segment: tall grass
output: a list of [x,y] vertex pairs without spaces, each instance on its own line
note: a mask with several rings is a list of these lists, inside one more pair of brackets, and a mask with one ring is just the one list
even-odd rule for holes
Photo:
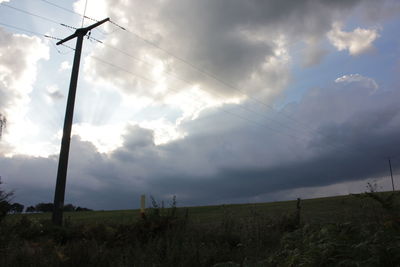
[[[382,217],[378,220],[358,220],[334,223],[309,223],[299,202],[288,209],[286,213],[278,216],[273,216],[255,207],[249,209],[249,216],[239,216],[231,206],[222,206],[222,217],[206,224],[196,223],[187,209],[177,209],[175,200],[168,209],[153,200],[153,206],[146,212],[146,216],[125,224],[111,223],[76,223],[68,220],[63,227],[53,226],[49,220],[38,220],[21,217],[16,221],[3,221],[0,225],[0,266],[221,266],[395,266],[400,264],[400,225],[397,219],[398,212],[394,211],[391,217]],[[367,205],[363,212],[370,213]]]

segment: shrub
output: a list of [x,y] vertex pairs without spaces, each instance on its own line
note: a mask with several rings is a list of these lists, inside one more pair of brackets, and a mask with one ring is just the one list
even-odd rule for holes
[[26,208],[25,212],[32,213],[32,212],[36,212],[36,208],[34,206],[30,206]]
[[54,208],[54,204],[52,203],[38,203],[35,207],[36,212],[52,212]]
[[282,238],[279,250],[273,255],[268,258],[269,264],[276,266],[394,266],[400,261],[400,242],[398,238],[399,234],[398,230],[390,229],[385,229],[376,225],[367,224],[363,225],[356,225],[349,222],[344,224],[309,225],[290,233],[288,233]]
[[[4,218],[11,208],[10,199],[13,194],[12,192],[8,192],[4,191],[0,188],[0,222],[1,222],[3,218]],[[1,176],[0,179],[0,185],[2,184],[1,180]]]
[[5,228],[0,228],[0,266],[156,266],[260,266],[397,266],[400,261],[400,225],[395,221],[384,223],[352,221],[347,223],[309,224],[300,223],[300,200],[296,209],[283,216],[275,216],[254,210],[247,216],[237,216],[229,206],[223,206],[223,217],[208,223],[196,223],[190,220],[187,211],[176,207],[175,197],[168,209],[154,201],[152,207],[148,209],[145,217],[126,225],[106,223],[68,223],[61,227],[55,226],[49,221],[38,221],[25,216],[11,223],[4,221]]
[[14,213],[22,213],[23,209],[24,209],[24,205],[18,203],[14,203],[10,205],[10,207],[9,212]]

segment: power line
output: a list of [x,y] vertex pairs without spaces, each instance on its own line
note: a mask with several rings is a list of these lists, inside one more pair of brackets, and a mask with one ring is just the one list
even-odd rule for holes
[[[78,16],[83,18],[82,19],[82,20],[85,19],[91,20],[92,21],[99,22],[99,20],[86,16],[86,14],[81,14],[72,10],[59,5],[49,1],[45,0],[39,0],[41,1],[52,6],[67,12]],[[93,29],[99,32],[104,35],[108,34],[104,32],[98,28]],[[118,26],[118,25],[110,20],[110,23]]]
[[[99,20],[92,18],[88,16],[85,15],[87,14],[82,14],[71,9],[61,6],[50,1],[44,0],[39,0],[41,1],[48,4],[53,6],[57,8],[65,11],[69,13],[74,14],[83,18],[86,19],[97,22],[99,22]],[[124,27],[118,24],[112,20],[110,19],[108,22],[121,29],[122,30],[126,30]]]
[[[267,107],[275,112],[275,109],[271,105],[267,104],[260,100],[247,94],[245,91],[238,88],[226,82],[220,78],[196,66],[192,63],[187,60],[172,53],[160,46],[150,41],[136,33],[131,31],[125,27],[118,24],[111,19],[109,22],[120,29],[129,33],[133,35],[137,38],[154,47],[162,51],[168,55],[175,58],[189,66],[202,74],[211,78],[215,80],[221,84],[227,87],[240,92],[247,97],[252,100]],[[86,18],[93,21],[98,21],[97,19],[91,18],[83,14],[83,15],[70,9],[63,7],[46,0],[39,0],[41,1],[73,14]],[[287,118],[294,122],[303,127],[306,126],[305,130],[310,131],[315,131],[315,130],[303,123],[286,114],[282,111],[281,113],[276,113],[282,115]]]
[[88,0],[86,0],[85,2],[84,13],[83,11],[82,22],[81,27],[83,27],[84,23],[84,21],[86,13],[87,6]]
[[[150,67],[154,67],[152,64],[137,57],[114,46],[105,43],[95,38],[91,37],[89,38],[100,43],[104,46],[110,49],[112,49],[135,60],[143,63]],[[257,115],[263,118],[271,121],[275,123],[288,129],[296,131],[297,129],[291,127],[275,119],[266,117],[264,114],[242,105],[237,106],[244,110]],[[165,74],[183,82],[189,85],[193,85],[191,82],[185,79],[180,77],[176,74],[170,71],[164,71]],[[211,93],[213,94],[219,97],[219,98],[223,98],[223,96],[222,95],[215,92]]]
[[[12,25],[1,22],[0,21],[0,25],[2,25],[5,27],[17,30],[23,32],[38,36],[47,38],[53,40],[62,40],[59,38],[55,37],[45,34],[40,33],[22,28]],[[68,54],[62,52],[56,47],[55,46],[56,51],[61,54]],[[73,50],[75,50],[75,49],[67,45],[62,44],[64,45],[63,46]],[[52,44],[54,45],[53,41]]]
[[77,28],[72,26],[67,25],[63,23],[60,23],[60,25],[73,30],[77,30]]
[[0,5],[28,15],[31,16],[47,21],[52,23],[60,25],[64,27],[76,30],[77,28],[70,26],[52,19],[36,14],[26,10],[9,5],[8,4],[0,3]]
[[[264,127],[276,133],[280,134],[284,134],[295,139],[300,140],[300,138],[291,134],[277,130],[273,128],[249,119],[226,110],[222,108],[220,109],[224,112],[240,118],[244,120],[248,121],[260,127]],[[98,58],[91,56],[93,58],[103,63],[113,67],[124,71],[130,74],[152,83],[156,84],[156,82],[149,79],[145,77],[131,72],[125,69],[114,64],[110,63]],[[53,39],[58,40],[59,38],[49,36],[45,34],[41,34],[13,26],[9,25],[6,25],[16,29],[17,29],[37,35]],[[73,49],[73,48],[67,46],[68,48]],[[172,88],[169,88],[175,91],[177,91]],[[60,53],[59,49],[57,51]],[[4,25],[6,24],[0,23]]]
[[43,20],[57,24],[62,24],[54,20],[44,17],[40,15],[35,14],[25,10],[12,6],[9,5],[2,2],[0,5],[14,10],[17,11],[39,18]]
[[[274,121],[280,125],[285,127],[291,130],[297,130],[280,122],[269,118],[267,119]],[[117,48],[113,47],[116,50],[137,60],[143,61]],[[255,111],[246,107],[241,106],[239,107],[243,109],[257,114],[260,115]],[[24,12],[24,13],[38,17],[45,19],[47,19],[45,17],[31,13],[32,12]],[[65,24],[56,22],[50,19],[46,20],[51,21],[61,25],[64,26],[71,28],[76,29],[76,28],[66,25]],[[173,74],[175,77],[177,79],[187,83],[190,84],[190,82],[183,79]],[[121,26],[113,22],[113,25],[115,25],[125,31],[130,32]],[[176,57],[171,53],[160,47],[158,48],[174,57]],[[147,40],[132,32],[131,33],[143,40],[147,42],[151,42]],[[78,13],[71,10],[69,10],[70,12],[80,16],[82,15]],[[190,65],[195,68],[197,67],[195,66],[189,62],[186,63]],[[102,41],[92,38],[93,39],[105,45]],[[40,0],[47,3],[51,3],[49,1],[45,0]],[[91,20],[98,21],[98,20],[90,18],[86,16],[87,18]],[[182,61],[186,61],[185,60],[178,57],[177,58]],[[71,49],[74,49],[65,45],[63,45]],[[53,5],[58,7],[60,8],[61,7],[57,5]],[[110,48],[112,46],[106,45]],[[61,53],[58,49],[56,50],[60,53]],[[271,106],[270,108],[274,111],[274,110]],[[65,10],[67,9],[63,8],[61,8]],[[19,9],[19,10],[24,11],[24,10]],[[158,47],[157,44],[156,47]],[[148,64],[147,61],[146,64]],[[201,69],[200,72],[202,72]],[[171,75],[171,73],[168,74]],[[44,36],[47,37],[49,36]],[[321,133],[316,133],[319,134]]]
[[[64,24],[40,15],[35,14],[31,12],[18,8],[16,8],[6,4],[2,4],[5,6],[26,14],[32,16],[63,26],[72,29],[76,30],[77,28]],[[263,115],[254,110],[244,106],[240,105],[240,108],[256,114],[274,122],[282,126],[291,130],[297,130],[279,121],[275,120],[271,118],[267,118]],[[148,65],[151,65],[146,62],[133,56],[126,52],[115,47],[106,44],[99,40],[92,37],[90,38],[100,43],[109,48],[113,49],[134,59],[143,62]],[[180,80],[190,85],[192,83],[180,77],[175,74],[170,72],[165,72],[169,75],[173,75],[175,79]],[[113,22],[112,23],[123,30],[127,30],[126,29]],[[74,11],[70,10],[69,11],[79,16],[80,14]],[[215,92],[213,93],[219,97],[223,97]],[[40,0],[47,3],[51,3],[51,2],[44,0]],[[57,52],[60,53],[62,52],[56,47]],[[98,21],[96,20],[88,17],[88,19]],[[62,8],[55,4],[53,5],[57,7]],[[83,15],[81,16],[84,18],[87,16]],[[66,10],[66,7],[61,9]],[[66,46],[73,50],[73,48]],[[86,5],[85,8],[86,11]],[[49,36],[44,36],[47,37]]]
[[[280,134],[282,133],[291,137],[298,140],[299,140],[303,139],[291,134],[286,133],[259,123],[255,121],[251,120],[250,120],[239,115],[235,114],[231,112],[227,112],[225,109],[221,108],[223,112],[232,114],[232,115],[248,121],[257,124],[258,126],[265,127],[275,132]],[[357,151],[353,151],[344,146],[332,143],[330,143],[326,144],[330,147],[334,148],[339,149],[349,154],[353,154]],[[127,70],[114,64],[108,63],[103,60],[101,62],[109,65],[115,68],[117,68],[130,74],[135,76],[142,77]],[[132,56],[135,59],[143,62],[143,61],[123,51],[120,51],[124,54],[128,56]],[[319,133],[316,134],[318,134],[325,138],[327,137]],[[151,80],[149,81],[156,84],[156,82]],[[148,81],[150,80],[147,78],[143,78]],[[178,91],[171,88],[169,88],[175,91]],[[290,129],[292,128],[288,127],[286,127]],[[243,106],[238,106],[241,107]]]
[[[253,101],[262,105],[274,111],[275,111],[274,107],[248,94],[244,91],[236,87],[225,81],[213,74],[198,67],[189,61],[179,56],[178,56],[164,48],[151,41],[128,29],[110,20],[110,23],[122,30],[127,32],[146,43],[162,51],[168,55],[184,63],[200,73],[213,79],[223,85],[227,87],[240,92],[247,97]],[[285,117],[293,122],[297,123],[300,126],[305,130],[308,131],[322,135],[322,134],[312,127],[311,127],[305,123],[298,120],[287,114],[283,110],[279,113],[275,113]],[[60,6],[50,2],[46,0],[40,0],[42,1],[64,10],[68,12],[76,14],[82,17],[82,14]],[[86,17],[94,21],[98,21],[98,20],[91,18]],[[279,124],[283,125],[280,121]],[[290,128],[292,127],[284,126]]]
[[[223,80],[215,75],[198,67],[189,61],[181,57],[176,55],[160,46],[153,42],[128,29],[123,27],[121,29],[129,33],[137,38],[154,47],[162,51],[168,55],[184,63],[200,73],[211,78],[216,81],[228,88],[238,91],[250,99],[274,111],[275,111],[274,107],[248,94],[243,90],[236,87]],[[282,112],[281,114],[285,117],[296,123],[300,125],[305,125],[305,124]],[[305,127],[310,128],[309,125]]]
[[[293,139],[300,141],[302,140],[307,141],[303,138],[294,135],[271,127],[267,125],[255,121],[226,109],[227,108],[220,107],[221,111],[235,117],[237,117],[243,120],[251,123],[261,128],[266,129],[273,132],[278,135],[285,135]],[[153,84],[157,84],[157,82],[145,77],[132,72],[124,68],[94,56],[89,56],[92,58],[102,63],[103,64],[108,65],[119,70],[127,73],[130,75],[135,76],[148,82]],[[347,148],[343,146],[339,146],[332,143],[325,144],[329,147],[341,150],[349,155],[358,155],[360,151],[354,151]],[[208,117],[213,116],[213,114],[202,117],[202,119]],[[175,89],[169,88],[174,91],[178,92],[180,91]],[[192,98],[193,100],[198,102],[197,99]]]
[[[9,5],[8,4],[0,3],[3,6],[14,10],[31,16],[42,19],[43,20],[56,24],[60,25],[69,29],[76,30],[77,30],[77,28],[63,23],[57,21],[50,18],[39,15],[26,10]],[[84,15],[82,15],[83,17],[91,20],[94,20]],[[49,1],[43,0],[41,0],[47,3],[51,3]],[[61,7],[55,4],[54,5],[60,8]],[[80,14],[72,11],[70,11],[77,14],[78,15]],[[101,30],[97,29],[99,32],[103,32]],[[69,9],[64,9],[67,10]],[[99,22],[96,20],[94,21],[96,21]]]
[[62,51],[58,49],[57,45],[51,40],[50,41],[51,43],[55,49],[59,54],[66,55],[71,53],[71,52],[75,50],[75,48],[73,48],[64,44],[61,45],[70,49],[70,51],[66,52],[62,52]]
[[82,15],[72,10],[61,6],[49,1],[45,0],[39,0],[41,1],[48,4],[63,10],[70,13],[80,15],[78,16],[82,16]]
[[[208,76],[228,87],[239,91],[246,95],[249,98],[273,110],[275,110],[274,108],[258,99],[248,95],[240,89],[235,87],[221,79],[215,75],[195,66],[195,65],[188,61],[183,58],[177,56],[168,51],[154,43],[143,38],[137,34],[128,30],[125,28],[113,22],[112,24],[134,35],[140,39],[153,46],[161,50],[171,56],[185,63],[204,75]],[[10,8],[41,19],[46,20],[50,22],[59,24],[63,26],[69,27],[73,29],[77,29],[67,25],[59,23],[54,20],[46,18],[42,16],[7,5],[2,3],[2,5]],[[266,128],[272,131],[279,133],[281,133],[275,129],[271,128],[252,120],[227,111],[221,108],[222,111],[245,120],[256,124],[263,128]],[[22,31],[28,32],[35,35],[40,35],[48,38],[52,38],[52,37],[41,34],[14,26],[3,23],[0,23],[1,24],[6,26],[12,28]],[[286,114],[282,113],[281,114],[300,125],[300,121],[297,120]],[[115,67],[117,65],[103,61],[105,63]],[[41,1],[49,3],[49,1],[43,0]],[[292,137],[298,139],[296,136],[290,135]],[[83,17],[86,18],[91,19],[84,15]],[[145,77],[141,77],[141,79],[146,79]],[[308,129],[314,131],[316,129]],[[79,13],[73,12],[77,14]]]
[[[62,39],[56,37],[50,36],[46,34],[43,34],[31,31],[13,26],[12,25],[4,24],[6,26],[23,31],[28,32],[32,34],[41,36],[58,41]],[[55,21],[39,15],[20,9],[15,9],[26,14],[40,18],[51,22],[56,23],[69,28],[76,29],[76,28],[66,25],[62,23],[59,23]],[[150,81],[150,80],[143,76],[137,75],[139,74],[133,74],[144,80]],[[98,42],[103,44],[103,42],[95,38],[91,37],[89,38],[92,39]],[[75,49],[64,44],[61,44],[64,46],[72,50],[76,50]],[[56,46],[55,48],[58,53],[62,53]],[[107,64],[110,65],[114,67],[118,67],[117,66],[110,63]],[[123,53],[123,51],[118,49],[119,48],[113,48],[115,49]],[[107,63],[105,61],[101,60],[98,58],[95,59],[102,61],[103,63]],[[133,57],[133,56],[126,53],[125,54],[131,56],[129,57]],[[141,59],[135,58],[136,60],[140,60]],[[113,23],[116,25],[118,24]],[[112,46],[107,46],[110,47]]]
[[34,31],[29,30],[8,24],[1,22],[0,21],[0,25],[2,25],[6,27],[18,30],[24,32],[39,36],[44,37],[46,37],[45,34],[38,33]]
[[[224,108],[220,107],[220,109],[224,112],[229,114],[233,116],[235,116],[252,123],[263,128],[265,128],[278,134],[282,134],[298,140],[302,140],[299,137],[273,128],[267,125],[258,122],[247,118],[232,112]],[[108,65],[119,70],[127,73],[133,76],[135,76],[148,82],[153,84],[157,84],[157,82],[141,75],[132,72],[124,68],[94,56],[89,56],[92,58],[102,63],[103,64]],[[171,88],[170,89],[179,93],[181,91]],[[192,98],[193,100],[198,102],[200,100]]]
[[[222,111],[229,114],[233,116],[235,116],[252,123],[255,124],[260,127],[265,128],[278,134],[284,134],[296,139],[300,139],[298,137],[278,130],[268,126],[242,116],[227,110],[225,108],[221,108]],[[92,58],[102,63],[103,64],[108,65],[119,70],[127,73],[133,76],[135,76],[148,82],[153,84],[157,84],[157,82],[148,78],[145,77],[132,72],[122,67],[116,65],[94,56],[89,56]],[[177,92],[181,91],[171,88],[170,89]],[[196,101],[198,100],[194,99],[192,99]]]
[[[226,110],[227,109],[221,108],[222,111],[250,122],[260,127],[266,128],[278,134],[283,134],[298,140],[302,140],[297,136],[295,136],[291,134],[284,132],[278,130],[253,120],[249,120],[249,119]],[[147,81],[151,83],[157,84],[156,82],[143,76],[133,73],[125,69],[114,64],[93,56],[90,56],[93,58],[103,63],[113,67],[121,70],[139,78]],[[58,40],[59,38],[54,37],[28,30],[11,25],[3,23],[0,22],[0,24],[12,28],[33,34],[53,39]],[[328,146],[334,147],[341,149],[345,152],[350,153],[348,154],[353,154],[356,152],[354,151],[349,150],[345,147],[340,147],[337,145],[328,143]],[[170,88],[171,89],[175,91],[177,91],[176,89]],[[66,46],[67,47],[71,49],[73,49],[73,48]]]
[[[242,93],[247,97],[252,100],[267,107],[275,112],[275,109],[270,105],[250,95],[248,95],[242,90],[232,85],[213,74],[206,71],[198,67],[192,63],[187,60],[172,53],[160,46],[144,38],[138,34],[127,29],[123,27],[120,28],[148,44],[162,51],[168,55],[175,58],[196,70],[204,75],[209,77],[215,80],[221,84],[227,87],[238,91]],[[298,120],[287,114],[283,111],[277,114],[281,115],[292,121],[296,123],[307,131],[309,131],[315,134],[320,135],[326,138],[324,135],[312,127],[309,126],[305,123]],[[343,147],[340,149],[348,149]],[[285,127],[292,128],[287,126]],[[116,26],[120,27],[119,25]],[[283,123],[278,123],[281,124]]]
[[[220,78],[198,67],[192,63],[185,59],[174,54],[160,46],[150,41],[136,33],[110,20],[110,23],[122,30],[127,32],[146,43],[162,51],[168,55],[175,58],[180,61],[184,63],[200,73],[213,79],[226,87],[227,87],[240,92],[245,96],[251,100],[263,105],[267,107],[273,111],[275,110],[271,105],[267,104],[260,100],[247,94],[242,90],[226,82]],[[303,128],[303,130],[313,132],[321,135],[317,130],[301,122],[286,114],[282,110],[282,112],[276,114],[280,115],[294,122],[299,126]],[[86,16],[74,11],[70,9],[65,8],[46,0],[39,0],[76,15],[83,16],[88,19],[95,21],[99,21],[98,20]],[[293,128],[282,123],[283,122],[278,122],[280,125],[293,130]],[[127,54],[127,53],[120,50],[121,53]],[[240,107],[245,109],[252,110],[245,107]],[[252,112],[257,113],[253,110]]]

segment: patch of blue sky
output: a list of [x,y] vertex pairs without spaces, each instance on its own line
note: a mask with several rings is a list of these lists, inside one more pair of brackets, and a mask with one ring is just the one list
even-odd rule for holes
[[[292,76],[291,82],[285,92],[285,97],[278,102],[276,106],[281,107],[288,103],[295,101],[299,101],[306,92],[310,89],[331,86],[335,79],[344,75],[353,74],[359,74],[374,79],[378,84],[380,88],[389,89],[394,85],[394,79],[396,79],[399,68],[400,40],[399,36],[393,34],[400,26],[400,19],[391,19],[385,23],[379,31],[380,37],[373,42],[374,50],[355,56],[351,56],[347,50],[339,51],[326,41],[323,42],[324,48],[330,51],[319,64],[309,67],[304,67],[302,61],[302,55],[299,53],[293,55]],[[346,30],[352,31],[354,28],[346,28]],[[357,26],[363,28],[362,24]],[[301,51],[301,49],[296,49],[296,51]]]

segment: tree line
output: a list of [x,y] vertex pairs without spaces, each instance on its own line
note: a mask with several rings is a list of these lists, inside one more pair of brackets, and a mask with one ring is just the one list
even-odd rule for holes
[[[23,212],[25,207],[21,204],[16,202],[14,203],[11,202],[13,194],[13,191],[6,191],[2,190],[1,185],[2,183],[0,175],[0,223],[6,215],[11,213],[15,214]],[[48,212],[52,212],[54,208],[54,203],[39,203],[33,206],[26,207],[25,212],[30,213],[36,212],[41,213]],[[65,204],[63,210],[64,211],[69,212],[92,211],[91,209],[85,207],[75,206],[71,204]]]
[[[34,212],[52,212],[54,209],[54,204],[52,203],[39,203],[34,206],[30,206],[25,209],[25,212],[31,213]],[[77,211],[75,212],[86,211],[91,211],[93,210],[85,207],[75,206],[72,204],[67,204],[63,206],[63,211],[68,212],[72,212]]]
[[[25,212],[29,213],[38,212],[52,212],[54,208],[54,204],[52,203],[39,203],[33,206],[26,207]],[[22,213],[24,210],[24,205],[23,205],[19,203],[3,203],[4,205],[4,210],[6,210],[8,214],[9,213]],[[67,212],[82,211],[91,211],[91,209],[70,204],[65,204],[67,205],[64,205],[63,211]]]

